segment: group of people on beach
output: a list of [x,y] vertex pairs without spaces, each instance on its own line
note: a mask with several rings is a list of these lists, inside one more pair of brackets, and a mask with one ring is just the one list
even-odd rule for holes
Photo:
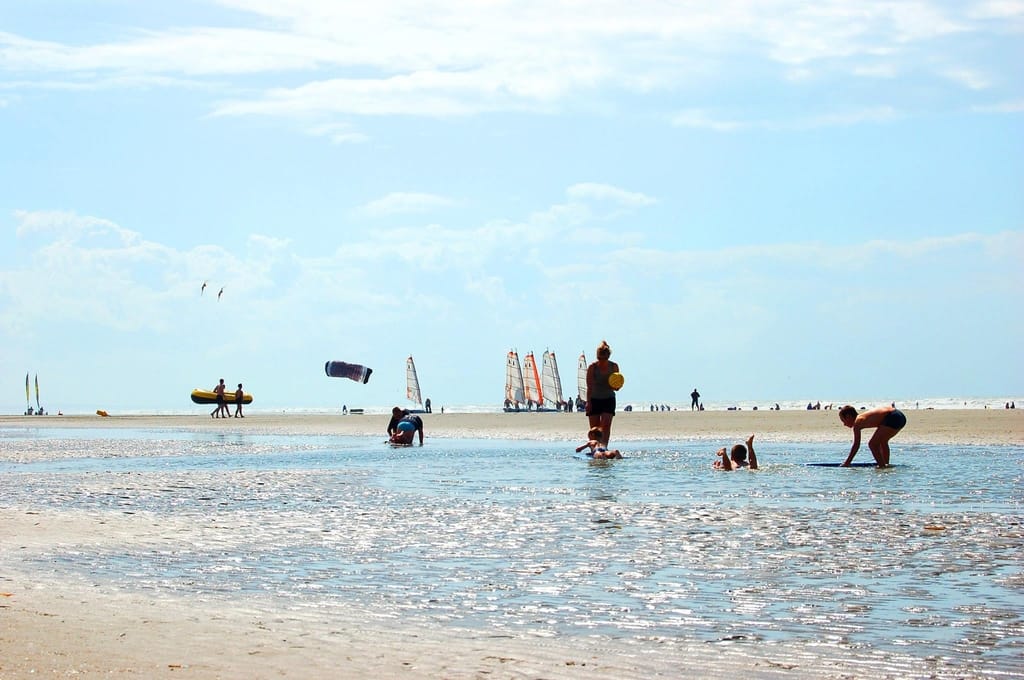
[[[227,389],[224,378],[220,378],[218,385],[213,390],[216,400],[216,407],[210,414],[212,418],[227,418],[232,417],[227,403],[226,392]],[[236,409],[233,417],[238,418],[244,418],[242,411],[242,405],[244,396],[243,385],[239,383],[234,394]]]
[[[596,351],[596,360],[589,365],[586,372],[587,398],[584,405],[589,427],[586,441],[576,448],[576,453],[586,452],[586,456],[596,459],[618,459],[623,457],[619,449],[608,449],[612,422],[616,409],[616,393],[622,383],[618,364],[610,360],[611,348],[603,339]],[[876,430],[867,444],[879,468],[890,465],[889,441],[899,433],[907,423],[906,415],[893,405],[880,407],[860,413],[850,404],[839,409],[838,415],[843,425],[853,430],[853,440],[850,452],[841,467],[849,467],[860,448],[862,430],[869,429]],[[422,418],[395,405],[387,430],[389,442],[394,445],[411,445],[417,433],[421,447],[424,439]],[[744,444],[736,444],[728,450],[724,447],[718,450],[712,467],[726,471],[741,469],[759,469],[753,443],[755,435],[750,435]],[[695,388],[692,397],[694,404],[698,404],[699,394]],[[614,374],[620,379],[616,385],[608,379]]]
[[[619,372],[618,364],[610,360],[611,349],[605,340],[596,349],[597,360],[588,366],[586,377],[588,391],[585,411],[589,421],[588,440],[575,449],[577,453],[587,451],[587,456],[597,459],[614,459],[622,457],[620,450],[608,448],[616,404],[615,395],[617,389],[609,384],[608,377]],[[850,404],[840,409],[838,415],[843,425],[853,430],[853,440],[850,452],[841,467],[849,467],[860,448],[862,430],[869,429],[876,430],[867,444],[879,468],[890,465],[889,441],[903,429],[907,421],[905,414],[893,405],[880,407],[860,413]],[[727,471],[745,468],[755,471],[758,465],[753,443],[755,435],[750,435],[744,444],[736,444],[727,452],[725,447],[719,449],[712,467]],[[696,387],[691,395],[693,404],[690,408],[699,408],[699,394]]]

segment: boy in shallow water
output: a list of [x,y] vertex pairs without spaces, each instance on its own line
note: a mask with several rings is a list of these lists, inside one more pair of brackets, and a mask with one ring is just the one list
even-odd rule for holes
[[889,442],[906,424],[907,420],[904,414],[893,406],[886,406],[866,411],[858,415],[856,408],[851,405],[846,405],[840,409],[838,414],[841,421],[845,426],[853,429],[853,441],[851,450],[847,458],[841,466],[845,467],[850,465],[859,449],[862,429],[877,428],[868,444],[877,464],[881,468],[889,466],[890,454]]
[[599,427],[592,427],[588,432],[588,441],[582,445],[576,448],[576,453],[579,453],[588,448],[591,450],[585,455],[598,459],[621,459],[622,455],[617,449],[609,450],[605,447],[603,430]]
[[[746,441],[746,445],[740,444],[735,444],[728,453],[725,446],[718,450],[717,454],[721,460],[716,460],[713,466],[714,468],[729,471],[746,467],[752,470],[758,469],[758,465],[756,455],[753,444],[754,436],[752,433]],[[749,463],[746,459],[749,451]]]

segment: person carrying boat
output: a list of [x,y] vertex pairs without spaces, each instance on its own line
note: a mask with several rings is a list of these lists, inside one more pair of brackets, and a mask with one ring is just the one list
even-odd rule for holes
[[616,362],[610,361],[611,349],[607,342],[603,340],[596,350],[597,360],[589,365],[586,372],[587,392],[587,400],[585,406],[585,411],[588,417],[590,429],[597,427],[601,429],[603,439],[602,443],[607,447],[609,441],[612,421],[615,414],[616,402],[615,391],[609,384],[608,379],[611,374],[620,372]]

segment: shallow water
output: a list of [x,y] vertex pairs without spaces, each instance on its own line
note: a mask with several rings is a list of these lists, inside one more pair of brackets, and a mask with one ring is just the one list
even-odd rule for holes
[[126,589],[237,600],[255,596],[273,598],[290,611],[328,617],[332,611],[360,610],[376,620],[490,630],[497,634],[544,636],[599,636],[629,643],[692,641],[767,644],[796,642],[829,646],[829,654],[853,650],[926,660],[954,673],[995,677],[1024,673],[1024,497],[1024,447],[895,446],[892,470],[808,468],[806,462],[843,459],[848,445],[770,442],[758,445],[761,471],[713,472],[714,446],[643,441],[624,444],[625,461],[576,461],[569,446],[549,442],[429,439],[426,447],[390,448],[379,438],[328,436],[259,436],[141,430],[0,430],[1,507],[28,510],[68,510],[133,516],[150,528],[145,541],[54,550],[19,565],[42,575],[80,577]]

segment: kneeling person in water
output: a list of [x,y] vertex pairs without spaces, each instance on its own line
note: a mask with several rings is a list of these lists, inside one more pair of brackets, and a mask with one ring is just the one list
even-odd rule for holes
[[859,449],[861,437],[861,430],[866,429],[877,428],[868,445],[879,467],[888,467],[890,460],[890,453],[889,442],[906,424],[907,420],[902,411],[891,406],[881,407],[867,411],[858,415],[856,408],[851,405],[847,405],[840,409],[838,414],[841,421],[845,426],[853,429],[853,441],[851,450],[847,458],[841,466],[845,467],[850,465]]
[[604,435],[603,430],[599,427],[593,427],[588,432],[588,441],[582,445],[576,448],[576,453],[580,453],[585,449],[591,449],[586,455],[597,459],[621,459],[622,455],[617,449],[611,450],[607,449],[604,443]]
[[[735,444],[728,453],[725,446],[718,450],[717,454],[720,460],[714,461],[713,468],[728,471],[743,468],[747,468],[753,470],[758,469],[758,465],[756,455],[753,444],[754,437],[753,433],[746,441],[746,445],[740,444]],[[749,450],[749,464],[747,460]]]
[[423,446],[424,435],[422,419],[418,415],[412,414],[406,414],[398,421],[394,431],[389,440],[390,444],[403,445],[411,445],[415,434],[418,433],[419,439],[419,445]]

